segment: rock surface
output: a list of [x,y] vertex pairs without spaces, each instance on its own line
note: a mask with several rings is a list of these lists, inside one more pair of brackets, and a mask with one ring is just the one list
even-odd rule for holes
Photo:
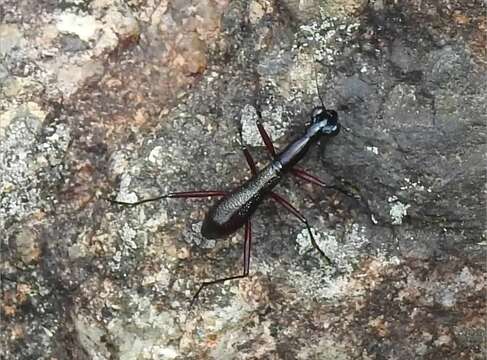
[[[0,6],[0,229],[2,256],[1,343],[5,359],[482,359],[486,357],[486,201],[486,32],[485,1],[398,2],[368,1],[170,1],[114,0],[43,2],[5,0]],[[131,202],[170,191],[232,189],[250,174],[239,146],[239,132],[261,168],[269,159],[254,122],[260,117],[279,150],[302,132],[312,107],[320,105],[319,91],[326,106],[337,110],[343,127],[339,136],[313,149],[301,165],[337,189],[322,189],[287,178],[276,190],[302,211],[312,227],[318,244],[334,262],[330,268],[311,246],[305,227],[271,200],[263,204],[254,217],[251,277],[209,287],[189,310],[190,300],[202,281],[240,273],[242,233],[217,241],[202,238],[198,229],[211,200],[168,199],[135,207],[117,206],[106,200],[112,198]]]

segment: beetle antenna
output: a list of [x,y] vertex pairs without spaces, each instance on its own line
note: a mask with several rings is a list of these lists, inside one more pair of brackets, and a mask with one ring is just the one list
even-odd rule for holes
[[312,53],[313,61],[313,65],[315,77],[315,81],[317,92],[319,98],[323,108],[325,111],[327,110],[324,104],[322,96],[319,89],[318,82],[316,67],[316,63],[317,61],[315,57],[313,51]]

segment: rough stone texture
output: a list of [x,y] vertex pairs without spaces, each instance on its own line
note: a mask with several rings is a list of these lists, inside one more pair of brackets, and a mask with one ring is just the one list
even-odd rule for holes
[[[74,0],[62,1],[4,0],[0,6],[0,216],[2,298],[0,302],[2,359],[482,359],[486,356],[486,201],[486,32],[485,1],[231,1]],[[326,106],[338,110],[343,129],[339,136],[313,150],[301,165],[340,190],[322,189],[289,179],[276,189],[307,216],[320,246],[335,263],[328,268],[311,246],[303,225],[273,202],[265,202],[254,217],[251,277],[213,286],[204,291],[192,309],[187,307],[200,282],[240,272],[242,233],[218,241],[202,239],[198,229],[211,201],[170,199],[129,208],[110,204],[108,197],[130,202],[170,191],[201,189],[229,189],[250,175],[239,145],[239,131],[261,167],[269,159],[253,121],[260,116],[279,149],[301,132],[313,107],[319,105],[318,89]]]

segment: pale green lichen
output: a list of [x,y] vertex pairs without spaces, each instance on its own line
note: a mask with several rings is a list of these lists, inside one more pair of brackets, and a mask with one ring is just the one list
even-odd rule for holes
[[389,215],[391,216],[393,226],[394,225],[401,225],[403,221],[403,218],[407,215],[407,211],[410,206],[409,204],[404,204],[398,200],[396,196],[392,196],[388,198],[388,202],[392,205],[390,205]]

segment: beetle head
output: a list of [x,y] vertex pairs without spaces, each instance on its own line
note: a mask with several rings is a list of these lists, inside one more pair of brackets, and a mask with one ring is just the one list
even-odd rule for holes
[[329,110],[322,106],[320,106],[313,109],[311,117],[311,126],[313,127],[318,126],[319,133],[322,135],[331,136],[335,136],[339,133],[340,129],[340,125],[338,122],[338,113],[334,110]]

